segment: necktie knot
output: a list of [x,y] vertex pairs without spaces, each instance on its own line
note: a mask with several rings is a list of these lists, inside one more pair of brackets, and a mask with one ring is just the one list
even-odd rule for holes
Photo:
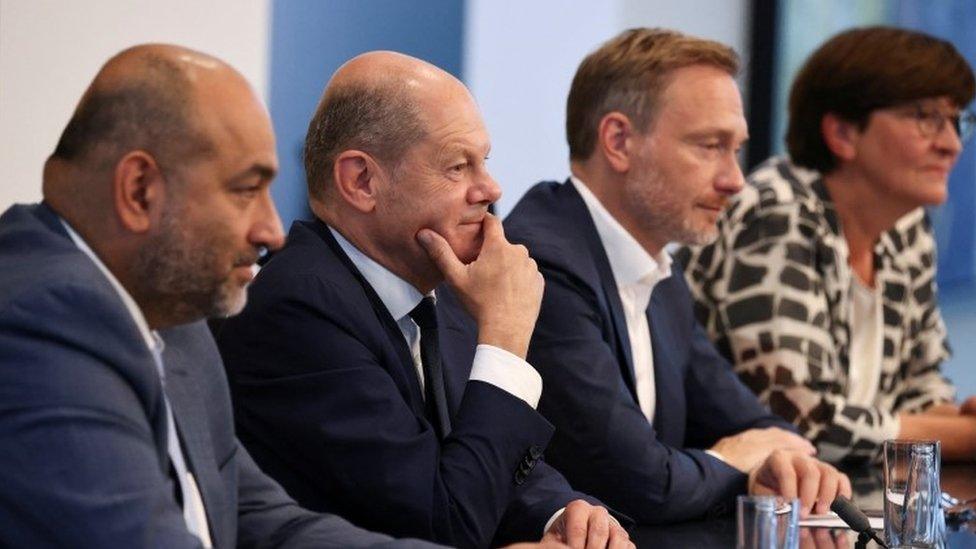
[[437,328],[437,322],[435,304],[434,298],[430,296],[425,296],[417,306],[408,313],[411,319],[423,330]]

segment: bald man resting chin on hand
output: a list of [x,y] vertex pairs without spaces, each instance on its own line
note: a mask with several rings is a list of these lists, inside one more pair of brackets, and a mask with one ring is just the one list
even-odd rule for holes
[[284,248],[262,269],[251,289],[248,308],[221,328],[217,338],[231,381],[240,436],[262,466],[300,502],[312,508],[334,510],[367,527],[464,547],[483,547],[523,540],[557,540],[573,547],[632,547],[626,532],[594,498],[573,491],[563,477],[541,459],[553,427],[534,410],[543,387],[538,375],[524,360],[543,289],[542,277],[525,249],[507,242],[499,221],[487,212],[501,192],[485,166],[490,142],[474,99],[459,80],[428,63],[392,52],[373,52],[351,59],[332,76],[309,128],[304,155],[313,220],[295,223]]

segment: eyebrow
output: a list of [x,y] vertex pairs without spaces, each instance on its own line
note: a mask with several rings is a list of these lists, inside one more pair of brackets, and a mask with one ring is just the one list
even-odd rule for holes
[[[734,139],[736,136],[736,132],[725,128],[711,127],[689,133],[687,138],[694,139],[717,137],[724,139]],[[747,133],[741,141],[743,144],[749,140],[750,136]]]
[[270,180],[274,178],[277,173],[275,169],[270,166],[262,164],[254,164],[247,169],[237,174],[230,178],[230,182],[233,183],[256,176],[263,180]]

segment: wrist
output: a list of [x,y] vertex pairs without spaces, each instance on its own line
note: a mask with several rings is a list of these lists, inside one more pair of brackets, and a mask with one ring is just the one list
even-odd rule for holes
[[490,345],[504,350],[524,360],[527,354],[528,346],[531,335],[531,330],[518,330],[506,329],[490,323],[484,323],[487,324],[479,328],[478,340],[478,344]]

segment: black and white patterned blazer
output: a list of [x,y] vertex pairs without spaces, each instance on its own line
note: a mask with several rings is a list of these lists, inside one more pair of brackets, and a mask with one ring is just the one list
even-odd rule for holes
[[873,407],[848,405],[845,398],[848,384],[852,271],[848,263],[848,248],[833,205],[819,173],[798,168],[784,158],[772,158],[750,175],[745,189],[735,197],[719,223],[720,234],[716,242],[703,248],[681,250],[678,254],[696,301],[696,313],[721,352],[733,363],[741,378],[775,412],[793,423],[818,446],[821,458],[835,462],[855,462],[875,459],[884,439],[897,437],[897,413],[920,411],[934,404],[954,400],[954,388],[939,370],[940,363],[949,356],[945,327],[935,300],[935,243],[927,217],[921,207],[903,218],[879,240],[874,250],[876,281],[882,288],[884,339],[880,387]]

